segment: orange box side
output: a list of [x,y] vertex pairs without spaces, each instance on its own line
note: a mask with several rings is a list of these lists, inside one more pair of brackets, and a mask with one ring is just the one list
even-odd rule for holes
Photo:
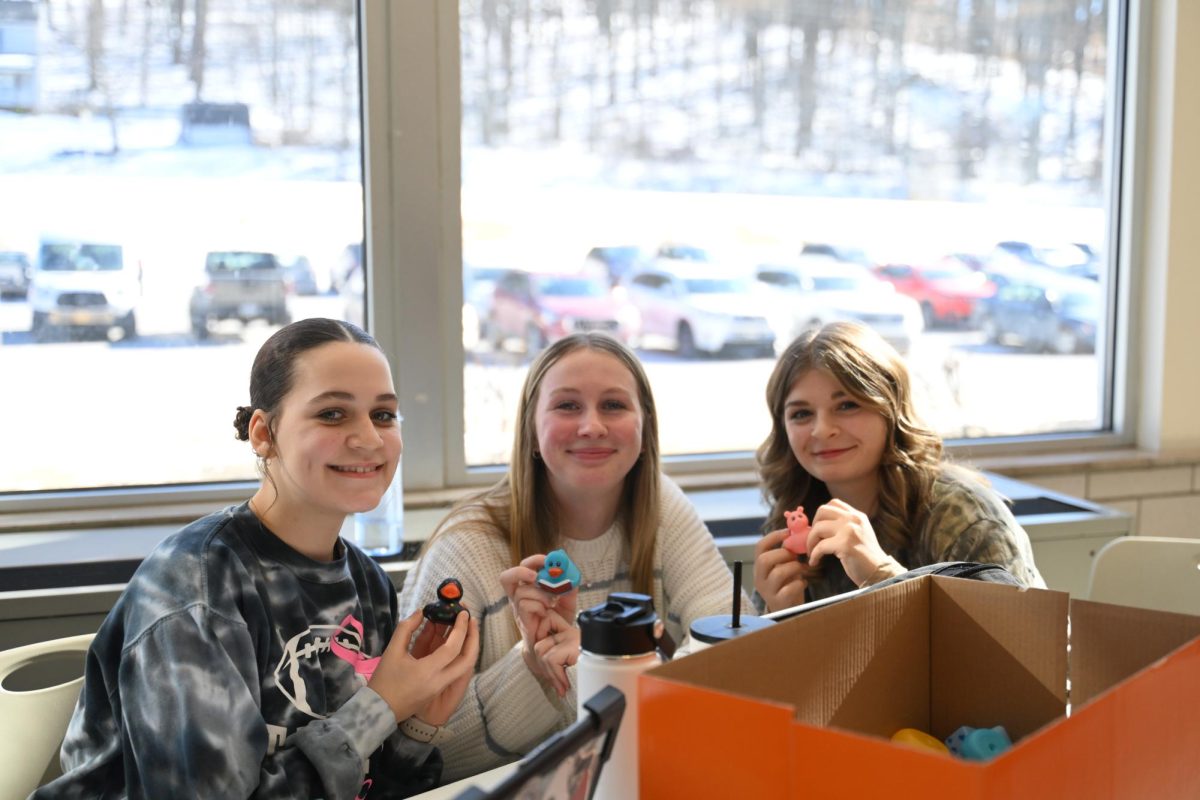
[[[681,797],[752,797],[758,800],[786,797],[789,778],[790,727],[795,712],[791,707],[662,679],[643,673],[638,682],[639,722],[639,795],[642,799]],[[686,754],[678,752],[679,731],[689,731]]]
[[[1200,618],[1071,601],[1071,678],[1075,702],[1071,717],[1062,717],[1066,677],[1066,597],[1056,593],[925,579],[918,585],[900,586],[823,611],[806,621],[794,620],[641,676],[641,787],[644,800],[666,797],[847,798],[882,796],[928,800],[1005,800],[1018,797],[1093,800],[1140,800],[1145,797],[1200,799]],[[888,716],[910,715],[906,695],[921,688],[913,684],[910,663],[897,661],[894,634],[911,635],[909,610],[923,607],[922,587],[941,585],[945,590],[932,591],[931,637],[911,636],[911,647],[932,646],[929,731],[943,735],[931,719],[939,713],[950,721],[964,712],[945,709],[980,690],[1023,703],[1017,714],[996,712],[1020,737],[1011,751],[983,765],[893,744],[877,733],[895,724]],[[906,668],[895,674],[906,696],[872,695],[881,708],[877,720],[864,715],[872,706],[859,703],[850,727],[839,727],[838,715],[799,721],[796,711],[810,696],[797,692],[798,706],[781,701],[799,663],[811,671],[813,653],[833,664],[835,655],[854,667],[832,673],[873,684],[879,664],[852,661],[864,652],[891,670],[894,663]],[[826,643],[852,630],[872,647],[859,652],[838,639],[836,648]],[[949,632],[957,649],[938,651]],[[997,704],[985,698],[985,717]],[[920,727],[920,714],[903,721]]]
[[788,798],[852,798],[885,797],[889,800],[984,800],[984,767],[949,756],[896,745],[886,740],[831,728],[821,728],[796,722],[792,727],[793,760]]
[[1200,640],[1196,640],[1118,685],[1064,719],[1060,719],[1018,743],[1010,753],[986,766],[987,798],[1036,797],[1075,798],[1093,800],[1200,797],[1200,764],[1178,757],[1182,753],[1200,753],[1200,726],[1190,712],[1200,706]]

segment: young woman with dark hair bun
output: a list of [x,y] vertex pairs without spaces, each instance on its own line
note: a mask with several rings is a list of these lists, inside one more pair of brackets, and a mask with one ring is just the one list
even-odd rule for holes
[[34,793],[36,798],[133,797],[172,798],[394,798],[433,788],[441,780],[442,758],[436,747],[439,728],[462,701],[479,649],[478,625],[463,611],[451,625],[424,624],[419,611],[401,619],[393,586],[381,567],[338,534],[347,515],[377,506],[391,482],[402,450],[397,403],[387,359],[369,334],[346,322],[310,318],[281,328],[262,345],[251,371],[249,405],[238,408],[234,423],[238,440],[248,441],[259,458],[263,479],[250,500],[204,517],[164,540],[142,563],[97,634],[87,656],[84,687],[62,749],[63,776]]

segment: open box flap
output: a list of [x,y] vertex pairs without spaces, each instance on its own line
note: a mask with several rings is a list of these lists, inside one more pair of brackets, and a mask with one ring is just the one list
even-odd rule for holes
[[959,579],[934,577],[931,593],[932,668],[930,672],[933,735],[943,739],[960,726],[991,727],[1001,723],[1015,742],[1063,714],[1066,707],[1068,594],[1048,591],[1027,591],[1019,587]]
[[1070,602],[1071,626],[1071,703],[1075,709],[1162,658],[1200,635],[1200,616],[1187,615],[1077,600]]
[[[914,580],[857,598],[854,602],[827,606],[812,614],[801,615],[730,643],[712,647],[651,670],[653,675],[792,706],[800,721],[819,726],[832,725],[873,732],[888,727],[894,719],[928,719],[928,588],[924,580]],[[914,689],[897,700],[893,690],[898,675]],[[887,721],[879,722],[880,708],[899,709],[887,712]]]
[[[842,632],[838,648],[826,652],[822,662],[811,667],[812,679],[805,695],[796,699],[797,719],[801,722],[888,737],[903,726],[927,728],[929,721],[930,630],[928,625],[930,602],[928,581],[914,579],[860,597],[852,603],[822,611],[812,617],[813,635],[830,641],[834,633]],[[841,620],[832,616],[834,610],[841,611]]]

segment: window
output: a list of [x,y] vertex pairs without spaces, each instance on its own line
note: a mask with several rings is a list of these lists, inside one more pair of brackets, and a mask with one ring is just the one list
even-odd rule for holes
[[[800,275],[812,260],[869,269],[880,291],[871,314],[889,318],[926,313],[908,356],[929,396],[925,412],[950,437],[1122,435],[1131,411],[1114,408],[1114,381],[1127,373],[1115,304],[1129,288],[1111,266],[1127,243],[1112,232],[1142,229],[1117,205],[1120,144],[1131,151],[1127,103],[1127,64],[1144,71],[1146,47],[1126,46],[1124,2],[980,3],[905,2],[876,5],[823,3],[539,4],[370,0],[247,7],[209,0],[203,65],[190,63],[190,11],[179,25],[166,7],[104,7],[104,49],[89,60],[83,26],[89,2],[25,5],[36,20],[37,104],[0,96],[0,252],[19,253],[28,270],[0,268],[0,335],[0,373],[52,399],[56,441],[72,442],[71,459],[47,449],[27,417],[29,398],[3,392],[1,451],[0,493],[251,479],[254,467],[231,437],[227,418],[244,394],[250,355],[272,322],[206,319],[207,342],[190,329],[190,300],[210,251],[263,252],[277,256],[289,280],[288,311],[368,320],[395,362],[405,416],[405,487],[421,490],[489,481],[511,446],[511,415],[529,354],[495,347],[486,335],[495,282],[505,270],[606,276],[619,305],[645,281],[667,287],[663,266],[729,268],[750,277],[761,263]],[[683,356],[677,329],[641,351],[664,413],[663,443],[675,470],[746,467],[767,423],[756,412],[772,357],[745,344]],[[142,282],[133,289],[136,340],[114,325],[95,336],[62,329],[36,343],[28,289],[43,238],[117,247]],[[1065,356],[1008,332],[989,342],[991,307],[892,282],[952,259],[998,288],[1032,270],[1088,280],[1095,288],[1070,306],[1091,310],[1095,333]],[[189,103],[246,108],[252,143],[179,146]],[[197,132],[245,137],[239,111],[205,131],[205,114],[185,124]],[[170,180],[154,171],[175,150],[192,158],[190,172]],[[164,363],[187,370],[187,381],[166,385],[154,378]],[[359,13],[363,14],[361,91],[369,125],[360,132]],[[364,239],[362,163],[366,170],[371,234]],[[132,228],[157,234],[148,241],[110,236]],[[311,268],[317,294],[299,290]],[[148,444],[147,428],[175,438]],[[1012,392],[1012,386],[1054,387],[1054,391]],[[52,224],[84,218],[84,230]],[[1144,206],[1138,187],[1121,189]],[[906,252],[911,240],[933,252]]]
[[[1113,254],[1120,164],[1112,132],[1122,130],[1123,3],[1069,0],[1040,3],[746,3],[630,4],[570,2],[545,6],[460,1],[463,250],[500,247],[582,273],[631,252],[679,279],[679,294],[666,301],[645,291],[656,279],[641,266],[610,268],[611,296],[641,321],[635,341],[658,395],[666,455],[745,454],[759,445],[768,428],[761,395],[775,355],[804,328],[840,317],[872,324],[906,353],[924,415],[948,439],[1113,432]],[[477,428],[508,427],[529,353],[499,350],[482,338],[466,355],[464,381],[489,390],[464,396],[464,415]],[[996,290],[1014,280],[1079,301],[1046,303],[1037,310],[1036,330],[1011,330],[1015,316]],[[762,265],[803,271],[817,263],[825,268],[812,285],[836,317],[771,279],[749,280]],[[468,429],[464,445],[468,465],[500,464],[509,450],[477,444]],[[672,384],[719,387],[721,413],[678,390]],[[1053,403],[1036,392],[1012,394],[1010,387],[1028,382],[1055,387]],[[855,308],[839,291],[873,299]],[[720,299],[720,306],[701,306],[704,295]]]
[[0,493],[183,484],[254,479],[254,463],[244,444],[235,441],[231,424],[236,406],[247,401],[249,365],[260,343],[283,322],[306,316],[344,316],[347,305],[363,301],[339,295],[343,252],[363,239],[357,12],[354,0],[250,5],[225,0],[133,5],[71,0],[52,3],[0,2],[0,32],[30,60],[38,78],[32,97],[1,96],[0,123],[0,250],[10,255],[0,270],[0,418],[5,419],[0,462]]

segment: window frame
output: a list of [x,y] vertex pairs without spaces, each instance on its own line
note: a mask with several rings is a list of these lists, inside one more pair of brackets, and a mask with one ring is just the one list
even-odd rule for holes
[[[405,421],[403,475],[408,501],[443,502],[465,488],[487,485],[502,475],[503,466],[469,467],[465,461],[461,319],[462,294],[460,82],[458,4],[441,0],[360,0],[362,123],[367,324],[390,356]],[[948,441],[948,451],[964,458],[1035,456],[1053,452],[1134,446],[1141,398],[1153,399],[1159,390],[1140,389],[1143,372],[1136,357],[1144,345],[1137,305],[1149,276],[1131,266],[1153,243],[1143,222],[1150,178],[1144,174],[1149,155],[1151,43],[1166,32],[1152,30],[1151,4],[1146,0],[1113,0],[1108,37],[1114,48],[1108,83],[1114,110],[1105,133],[1111,149],[1105,181],[1110,202],[1107,351],[1110,355],[1102,371],[1108,431]],[[123,524],[199,515],[218,504],[243,500],[256,481],[0,494],[0,532],[98,523]],[[665,469],[675,477],[739,476],[743,483],[754,482],[753,452],[666,457]]]

